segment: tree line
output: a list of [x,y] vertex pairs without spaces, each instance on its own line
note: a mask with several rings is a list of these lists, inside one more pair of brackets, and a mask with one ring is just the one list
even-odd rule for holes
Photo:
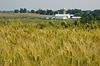
[[[96,10],[91,11],[93,10],[88,10],[74,9],[68,9],[67,11],[66,9],[66,14],[74,14],[76,16],[80,16],[88,19],[89,20],[93,19],[100,20],[100,9]],[[41,9],[35,10],[34,9],[30,10],[30,11],[25,8],[19,8],[21,9],[16,9],[15,8],[14,13],[34,13],[44,15],[54,15],[60,13],[58,14],[63,14],[63,9],[56,10],[56,11],[48,9],[46,10]]]
[[[66,14],[74,14],[76,16],[81,16],[82,17],[81,21],[84,22],[88,22],[92,20],[100,20],[100,9],[94,10],[88,10],[74,9],[68,9],[67,11],[66,9]],[[44,10],[43,9],[33,10],[35,9],[29,10],[25,8],[19,8],[21,9],[16,9],[12,11],[0,11],[0,13],[32,13],[44,15],[54,15],[60,13],[58,14],[63,14],[63,9],[56,10],[56,11],[50,9]]]

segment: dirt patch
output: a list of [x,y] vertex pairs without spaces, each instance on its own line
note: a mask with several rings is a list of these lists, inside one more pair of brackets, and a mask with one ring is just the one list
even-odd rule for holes
[[0,17],[13,17],[14,15],[13,14],[5,13],[0,13]]

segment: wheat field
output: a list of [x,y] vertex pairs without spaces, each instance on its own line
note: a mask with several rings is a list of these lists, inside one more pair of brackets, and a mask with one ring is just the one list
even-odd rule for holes
[[45,24],[45,27],[44,24],[24,24],[19,21],[20,22],[15,23],[11,22],[10,24],[4,25],[0,24],[0,66],[100,66],[100,30],[99,28],[93,29],[79,29],[78,27],[70,28],[72,27],[66,28],[62,27],[61,25],[57,25],[55,26],[50,23],[51,24]]

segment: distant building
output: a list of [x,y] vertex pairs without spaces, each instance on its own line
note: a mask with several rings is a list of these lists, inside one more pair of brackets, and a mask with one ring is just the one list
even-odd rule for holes
[[79,16],[73,16],[72,19],[81,19],[81,17]]
[[74,20],[78,19],[82,19],[81,18],[80,16],[75,16],[72,14],[57,14],[53,16],[41,16],[42,19],[76,19]]
[[56,14],[53,16],[41,16],[42,19],[76,19],[74,20],[79,19],[82,17],[78,16],[74,16],[73,14],[66,14],[66,11],[64,7],[63,12],[63,14]]
[[73,15],[71,14],[56,14],[55,17],[55,19],[69,19],[73,17]]

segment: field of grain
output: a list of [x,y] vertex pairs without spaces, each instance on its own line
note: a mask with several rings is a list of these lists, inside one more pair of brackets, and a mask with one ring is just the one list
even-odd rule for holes
[[[57,23],[53,22],[49,22],[45,23],[43,22],[39,23],[25,24],[20,21],[14,22],[12,21],[14,20],[7,21],[7,22],[3,20],[2,22],[5,24],[0,23],[0,66],[100,66],[100,29],[96,27],[96,28],[92,28],[92,29],[88,27],[89,28],[84,28],[77,26],[78,25],[72,27],[69,25],[70,27],[67,26],[68,23],[66,22]],[[96,25],[92,24],[93,25],[95,26]],[[86,27],[85,25],[84,27]]]
[[0,17],[13,17],[14,15],[6,13],[0,13]]
[[7,17],[14,16],[12,17],[17,16],[39,16],[37,17],[42,16],[38,14],[26,13],[0,13],[0,17]]
[[42,15],[29,13],[0,13],[0,19],[4,18],[5,19],[40,19],[41,16],[44,16]]

